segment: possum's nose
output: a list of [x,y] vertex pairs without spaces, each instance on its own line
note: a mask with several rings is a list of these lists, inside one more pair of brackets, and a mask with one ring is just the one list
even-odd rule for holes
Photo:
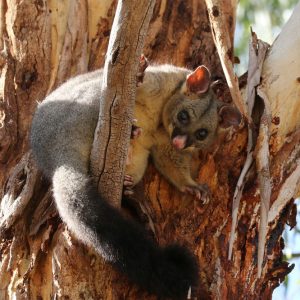
[[187,135],[179,135],[175,136],[172,140],[172,143],[175,148],[179,150],[184,149],[186,147],[187,139]]

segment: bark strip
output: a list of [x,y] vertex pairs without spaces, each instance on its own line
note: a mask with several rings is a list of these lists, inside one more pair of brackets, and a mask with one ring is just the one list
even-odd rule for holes
[[[255,33],[251,31],[251,40],[249,44],[249,62],[248,66],[247,89],[247,98],[246,103],[249,116],[251,117],[255,101],[256,93],[256,88],[260,83],[262,68],[266,53],[269,46],[268,44],[258,39]],[[242,196],[245,183],[245,178],[254,160],[253,153],[256,141],[253,140],[253,131],[252,126],[248,126],[248,133],[247,156],[245,162],[236,187],[233,199],[232,210],[232,224],[231,228],[229,246],[228,259],[232,259],[232,254],[233,246],[235,238],[235,232],[237,223],[240,200]]]
[[[213,36],[223,69],[233,102],[251,124],[251,117],[248,112],[245,104],[242,98],[239,88],[238,79],[234,72],[233,65],[233,40],[230,40],[231,35],[225,18],[224,9],[225,8],[224,1],[216,0],[206,0],[207,7]],[[235,15],[237,1],[232,1],[228,3],[228,4],[233,12],[233,15]]]
[[270,139],[270,115],[268,115],[265,109],[261,119],[259,134],[257,145],[256,165],[258,174],[258,180],[260,192],[260,219],[259,230],[258,253],[258,269],[257,274],[259,279],[261,277],[262,267],[265,249],[267,232],[268,224],[268,216],[270,204],[271,193],[272,187],[271,187],[270,164],[269,139]]

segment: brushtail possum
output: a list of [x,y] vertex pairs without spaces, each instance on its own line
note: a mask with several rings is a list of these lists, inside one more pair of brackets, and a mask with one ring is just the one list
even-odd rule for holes
[[[130,280],[149,292],[158,296],[179,299],[185,298],[190,286],[196,285],[198,274],[196,260],[188,250],[178,245],[159,247],[137,224],[127,219],[98,194],[96,188],[89,175],[89,159],[99,112],[99,103],[101,99],[102,69],[69,80],[54,91],[39,105],[33,119],[31,130],[31,147],[39,168],[52,180],[54,198],[61,218],[78,238],[95,249],[103,258],[126,275]],[[132,142],[133,153],[131,162],[126,171],[131,179],[131,185],[136,184],[143,176],[150,153],[159,171],[180,190],[195,193],[204,189],[190,177],[190,147],[205,148],[214,141],[220,124],[233,123],[235,118],[215,98],[209,87],[210,79],[209,71],[203,66],[194,71],[169,65],[149,66],[145,73],[143,82],[137,89],[135,115],[143,131],[141,136]]]
[[204,66],[200,66],[193,73],[189,70],[169,65],[162,65],[148,68],[142,86],[138,88],[135,109],[136,125],[142,128],[143,134],[131,144],[131,151],[132,161],[127,167],[126,171],[125,192],[131,193],[131,187],[141,180],[147,166],[148,156],[152,156],[155,166],[165,178],[182,192],[188,192],[206,201],[208,189],[205,185],[197,183],[191,176],[191,169],[193,152],[210,147],[223,129],[233,125],[238,125],[241,120],[241,115],[236,109],[218,100],[210,88],[210,71]]

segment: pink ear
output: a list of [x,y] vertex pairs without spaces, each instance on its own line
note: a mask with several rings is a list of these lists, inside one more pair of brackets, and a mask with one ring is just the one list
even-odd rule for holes
[[198,94],[206,93],[208,89],[210,84],[210,75],[211,77],[209,70],[203,65],[197,68],[197,69],[187,76],[186,82],[187,88],[190,92]]
[[219,123],[220,127],[227,128],[231,126],[239,126],[242,120],[242,116],[240,112],[234,107],[230,105],[225,105],[221,106],[218,112],[219,116]]

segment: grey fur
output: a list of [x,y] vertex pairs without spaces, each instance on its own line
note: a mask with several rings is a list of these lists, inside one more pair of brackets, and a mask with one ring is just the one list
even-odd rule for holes
[[[151,293],[174,299],[180,299],[185,297],[189,286],[196,284],[197,278],[197,264],[193,256],[184,248],[177,246],[161,248],[146,236],[143,230],[130,221],[123,218],[118,212],[99,196],[89,176],[89,158],[99,111],[99,102],[101,98],[101,90],[102,70],[73,78],[62,85],[48,96],[38,107],[32,122],[31,137],[31,146],[38,165],[48,178],[52,179],[54,197],[61,218],[75,235],[84,242],[90,245],[109,262],[130,278],[134,282]],[[147,68],[144,83],[137,91],[137,104],[145,105],[146,102],[157,101],[156,111],[160,114],[151,115],[151,109],[145,111],[145,115],[149,113],[158,128],[161,122],[162,111],[165,101],[179,89],[189,71],[171,66],[156,66]]]

